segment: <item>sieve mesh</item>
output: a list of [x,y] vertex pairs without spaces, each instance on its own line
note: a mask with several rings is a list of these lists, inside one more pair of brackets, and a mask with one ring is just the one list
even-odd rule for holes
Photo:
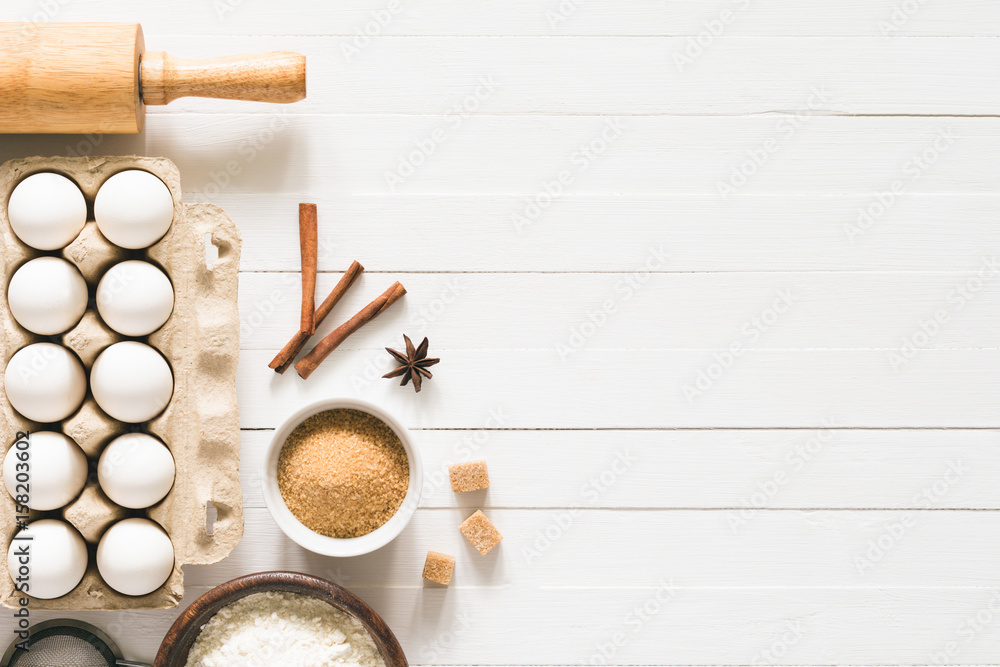
[[9,667],[113,667],[116,663],[114,652],[99,638],[83,629],[67,626],[57,626],[43,629],[32,634],[27,643],[28,650],[18,649],[10,660]]

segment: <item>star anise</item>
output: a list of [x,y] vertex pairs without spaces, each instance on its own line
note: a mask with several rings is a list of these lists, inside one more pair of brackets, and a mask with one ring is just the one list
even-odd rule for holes
[[429,342],[426,336],[416,349],[409,337],[404,335],[406,350],[405,355],[393,349],[385,348],[388,353],[401,365],[383,376],[385,378],[391,378],[403,376],[399,386],[404,386],[412,380],[415,391],[420,393],[423,377],[432,378],[432,373],[426,369],[440,362],[440,358],[427,358],[427,354]]

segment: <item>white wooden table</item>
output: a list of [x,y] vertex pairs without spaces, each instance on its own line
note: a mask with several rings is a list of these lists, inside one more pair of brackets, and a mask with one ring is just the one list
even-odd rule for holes
[[[152,111],[144,137],[0,137],[0,155],[139,153],[169,157],[180,166],[187,200],[222,204],[243,230],[240,390],[247,536],[231,557],[218,565],[187,568],[188,601],[236,575],[278,567],[314,573],[347,585],[384,615],[415,665],[907,665],[1000,663],[1000,584],[998,580],[1000,325],[1000,4],[990,0],[357,0],[149,0],[5,0],[2,20],[142,21],[149,48],[194,56],[278,49],[299,50],[309,57],[309,98],[291,107],[186,100]],[[306,553],[283,537],[262,505],[258,473],[263,447],[282,416],[309,399],[345,394],[378,401],[415,429],[432,483],[410,527],[396,543],[368,557],[334,560]],[[354,258],[368,269],[324,331],[398,279],[409,289],[404,301],[351,339],[306,384],[293,374],[276,378],[266,364],[298,323],[296,203],[318,202],[322,242],[319,291],[323,295]],[[419,396],[380,378],[402,333],[429,338],[442,362]],[[131,658],[151,659],[176,611],[85,615],[117,636]],[[455,497],[442,479],[447,461],[486,458],[494,485],[486,495]],[[483,507],[507,539],[489,557],[478,557],[456,528],[475,507]],[[428,548],[458,555],[455,578],[449,589],[423,586],[419,573]]]

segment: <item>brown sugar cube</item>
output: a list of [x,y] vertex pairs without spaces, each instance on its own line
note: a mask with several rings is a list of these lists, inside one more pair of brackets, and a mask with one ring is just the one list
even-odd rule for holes
[[424,579],[443,585],[448,585],[452,577],[456,558],[453,556],[433,551],[428,551],[425,561],[422,575]]
[[499,544],[503,537],[495,527],[479,509],[459,526],[460,530],[465,536],[482,555],[488,554],[493,548]]
[[449,465],[449,473],[452,490],[456,493],[469,492],[489,488],[490,485],[486,461],[482,460]]

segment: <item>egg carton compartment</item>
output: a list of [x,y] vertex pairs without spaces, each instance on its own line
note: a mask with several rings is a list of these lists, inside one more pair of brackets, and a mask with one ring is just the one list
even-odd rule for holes
[[[176,470],[173,488],[161,502],[146,510],[127,510],[112,503],[92,478],[77,499],[58,511],[29,514],[31,518],[59,518],[75,526],[88,543],[90,557],[87,572],[79,585],[66,596],[49,600],[31,598],[30,608],[40,610],[158,609],[176,607],[183,598],[183,565],[210,564],[225,558],[240,541],[244,527],[239,471],[239,424],[235,385],[239,335],[237,292],[240,240],[237,227],[222,208],[208,204],[184,204],[181,199],[180,178],[176,165],[165,159],[138,157],[75,158],[34,157],[9,161],[0,166],[0,241],[3,245],[0,275],[0,351],[4,370],[13,354],[30,343],[60,342],[79,357],[88,371],[101,350],[125,338],[108,327],[91,307],[77,325],[59,337],[38,336],[22,328],[12,317],[6,298],[10,278],[23,263],[39,255],[58,254],[79,268],[92,291],[107,268],[126,259],[144,259],[160,266],[168,275],[174,287],[174,311],[163,327],[142,340],[160,351],[170,364],[174,379],[173,395],[164,412],[141,427],[164,442],[174,458]],[[93,220],[93,202],[99,188],[110,176],[128,169],[142,169],[159,177],[168,187],[174,200],[174,218],[167,235],[146,250],[121,249],[104,238]],[[90,219],[76,239],[60,251],[45,253],[27,246],[14,234],[7,216],[7,202],[18,182],[37,172],[57,172],[76,181],[87,199]],[[96,568],[96,543],[111,524],[129,516],[146,516],[165,528],[175,551],[174,569],[166,583],[152,594],[136,597],[122,595],[105,584]],[[32,423],[13,409],[0,384],[0,456],[15,443],[18,431],[60,430],[77,442],[93,463],[111,439],[136,428],[110,418],[89,395],[76,413],[58,425]],[[18,526],[15,501],[0,488],[0,545],[4,558]],[[22,595],[16,591],[6,567],[0,567],[0,603],[16,608]],[[206,237],[218,250],[218,258],[206,266]],[[211,534],[206,529],[206,513],[209,502],[217,514]]]

